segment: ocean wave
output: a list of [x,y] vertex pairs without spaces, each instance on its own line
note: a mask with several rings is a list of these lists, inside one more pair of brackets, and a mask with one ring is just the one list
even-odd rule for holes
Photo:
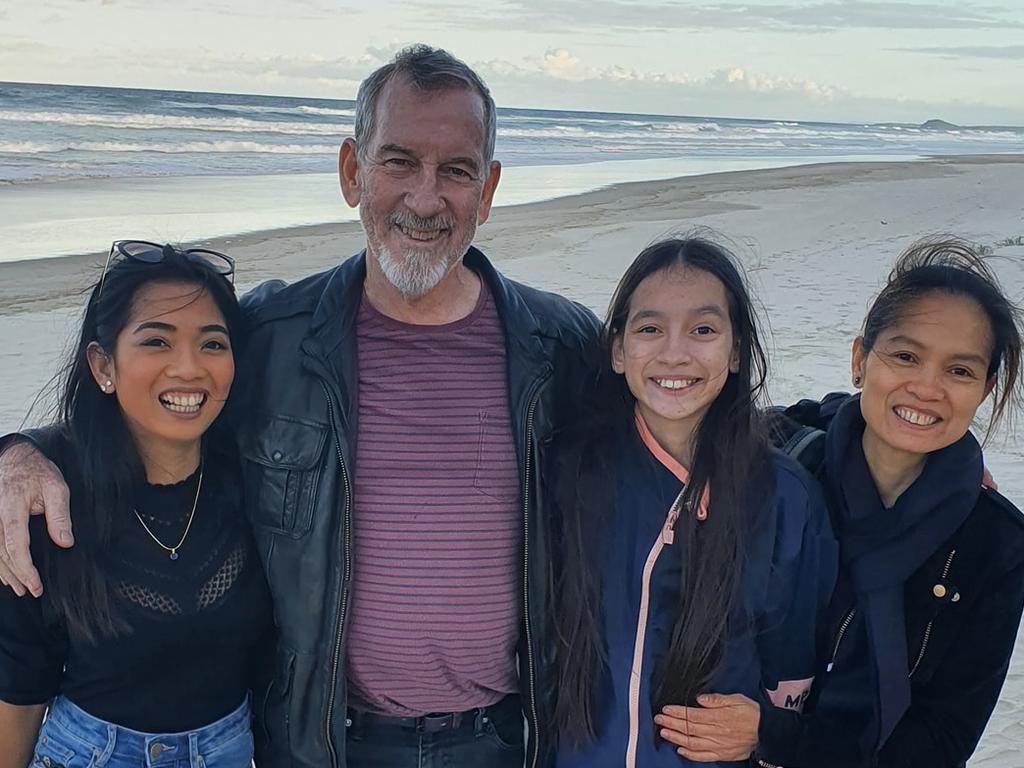
[[7,110],[0,112],[0,122],[28,122],[74,126],[140,129],[146,130],[175,129],[227,132],[260,132],[293,135],[347,135],[352,133],[354,126],[350,124],[338,124],[260,121],[242,117],[201,117],[154,114],[119,115],[64,112],[24,112]]
[[[704,133],[717,133],[736,130],[731,127],[727,129],[715,122],[654,124],[650,123],[637,123],[622,130],[625,124],[612,121],[605,121],[608,125],[613,125],[620,130],[600,130],[590,125],[554,124],[545,126],[514,128],[504,127],[499,120],[498,135],[502,137],[521,138],[594,138],[610,140],[621,139],[633,139],[642,144],[656,138],[670,138],[681,135],[698,135]],[[600,121],[590,121],[595,124]]]
[[625,133],[615,133],[603,131],[586,130],[578,126],[563,126],[559,125],[543,128],[503,128],[499,125],[497,131],[498,137],[520,138],[609,138],[635,136],[637,134]]
[[348,117],[354,117],[355,113],[355,109],[342,109],[318,107],[302,105],[297,107],[298,111],[308,114],[321,115],[328,115]]
[[306,154],[311,155],[333,153],[337,151],[336,145],[301,145],[297,144],[281,145],[241,141],[195,142],[166,143],[156,142],[138,143],[137,142],[72,142],[60,143],[20,142],[0,142],[0,154],[11,154],[15,155],[60,153],[68,151],[91,152],[136,153],[149,152],[171,154],[194,153],[256,153],[297,155]]
[[[709,122],[691,123],[670,123],[655,127],[654,131],[656,134],[659,130],[671,133],[678,133],[691,134],[713,132],[717,133],[723,131],[723,127],[716,122],[708,121]],[[727,130],[734,130],[732,127]]]
[[201,102],[170,100],[161,100],[157,103],[185,109],[198,110],[208,110],[242,112],[259,113],[267,113],[294,112],[296,108],[280,105],[260,105],[232,104],[217,102]]
[[[652,125],[651,121],[645,121],[625,119],[590,117],[586,116],[572,116],[571,120],[577,127],[584,128],[596,126],[612,126],[636,128],[650,128]],[[559,118],[539,115],[511,115],[499,114],[498,119],[499,125],[513,125],[518,123],[537,124],[535,123],[563,122],[568,118],[564,116]]]
[[327,114],[354,117],[354,109],[348,109],[342,108],[332,109],[299,104],[237,104],[218,102],[188,102],[171,100],[161,102],[161,103],[187,109],[228,111],[273,114]]

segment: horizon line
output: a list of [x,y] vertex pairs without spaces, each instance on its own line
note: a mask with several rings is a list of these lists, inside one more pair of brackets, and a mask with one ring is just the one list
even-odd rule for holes
[[[499,114],[503,111],[523,111],[560,114],[595,115],[619,115],[633,117],[674,118],[745,121],[764,123],[791,122],[801,124],[834,125],[841,126],[857,125],[872,126],[907,126],[921,128],[931,122],[941,122],[958,129],[1003,129],[1024,130],[1024,125],[967,125],[950,122],[940,117],[932,117],[922,123],[899,121],[879,121],[861,120],[855,121],[795,119],[778,117],[772,118],[743,117],[723,115],[690,115],[649,112],[627,112],[591,109],[560,109],[495,105]],[[198,90],[71,83],[59,83],[35,81],[16,81],[0,80],[0,85],[34,85],[70,88],[88,88],[127,91],[144,91],[158,93],[185,93],[216,96],[240,96],[283,99],[299,101],[347,102],[354,105],[355,99],[314,96],[299,96],[283,94],[248,92]]]

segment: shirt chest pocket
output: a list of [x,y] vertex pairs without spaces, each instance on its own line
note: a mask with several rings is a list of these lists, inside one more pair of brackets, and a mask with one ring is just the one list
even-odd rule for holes
[[258,423],[243,431],[240,442],[246,493],[246,502],[253,525],[277,534],[299,539],[311,530],[316,497],[323,468],[323,454],[327,444],[328,428],[324,425],[281,418],[273,418]]

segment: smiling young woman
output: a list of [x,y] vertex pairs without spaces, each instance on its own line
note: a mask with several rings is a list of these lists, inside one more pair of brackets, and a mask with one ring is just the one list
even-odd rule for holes
[[863,336],[854,341],[852,368],[855,385],[861,389],[860,407],[868,427],[864,431],[863,448],[885,506],[889,508],[923,471],[928,455],[960,440],[967,432],[977,410],[996,384],[995,376],[988,373],[994,340],[993,328],[982,306],[976,301],[954,293],[926,293],[909,305],[901,318],[880,332],[868,348]]
[[208,251],[182,251],[146,243],[116,243],[117,258],[91,293],[76,346],[63,377],[59,422],[34,437],[67,479],[78,542],[72,550],[59,549],[32,520],[33,558],[40,563],[46,591],[41,599],[19,599],[4,589],[0,603],[0,768],[22,768],[26,765],[119,768],[144,764],[204,765],[208,768],[245,768],[253,756],[248,697],[271,628],[270,597],[242,511],[232,439],[217,427],[233,383],[235,350],[242,344],[241,314],[227,273],[231,260]]
[[[778,707],[799,708],[812,677],[815,661],[815,616],[830,595],[835,573],[835,545],[818,485],[794,461],[771,450],[756,408],[767,370],[753,305],[738,266],[723,248],[703,238],[664,240],[645,249],[625,271],[607,313],[598,382],[584,416],[546,449],[545,495],[557,508],[550,532],[554,562],[550,618],[556,645],[556,664],[549,673],[557,690],[551,719],[557,736],[557,768],[596,766],[678,767],[699,764],[701,755],[680,756],[665,738],[657,716],[665,705],[693,703],[696,697],[713,689],[756,697],[763,690]],[[728,759],[745,761],[753,748],[757,727]]]
[[221,310],[211,295],[186,282],[159,282],[143,284],[135,293],[130,314],[110,353],[97,342],[90,343],[86,352],[91,373],[99,389],[115,397],[125,423],[143,460],[150,482],[173,482],[180,480],[183,472],[198,465],[201,438],[222,410],[234,377],[234,363],[229,333]]

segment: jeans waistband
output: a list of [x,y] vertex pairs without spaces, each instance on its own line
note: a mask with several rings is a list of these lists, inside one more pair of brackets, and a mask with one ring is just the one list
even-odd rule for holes
[[221,719],[193,731],[167,734],[155,734],[140,732],[113,724],[89,714],[61,695],[53,703],[47,715],[48,721],[86,743],[95,745],[102,750],[104,744],[108,754],[127,756],[145,756],[145,765],[153,768],[186,759],[191,755],[204,753],[231,738],[250,729],[250,710],[248,698],[234,711]]
[[413,730],[419,733],[433,733],[467,729],[480,730],[487,722],[488,718],[501,718],[521,712],[521,697],[517,694],[510,694],[492,705],[459,712],[441,713],[431,713],[417,717],[401,717],[376,714],[349,708],[347,712],[347,726],[358,730],[373,727],[395,728],[402,730]]

